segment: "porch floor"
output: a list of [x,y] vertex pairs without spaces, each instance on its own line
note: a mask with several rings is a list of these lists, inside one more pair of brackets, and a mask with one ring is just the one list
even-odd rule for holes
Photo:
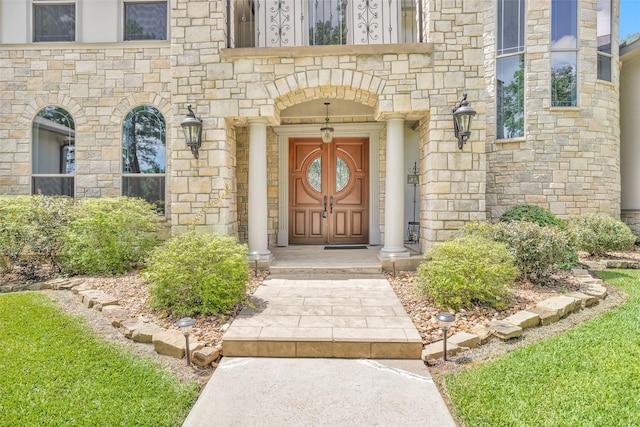
[[[252,298],[254,308],[245,307],[230,327],[223,338],[224,356],[303,357],[370,358],[419,359],[422,351],[422,340],[389,283],[381,274],[336,275],[330,274],[276,275],[272,274],[257,290]],[[364,252],[364,250],[341,250],[335,252]],[[349,263],[347,255],[341,262]]]
[[294,274],[298,276],[306,274],[378,274],[382,272],[382,266],[378,256],[382,246],[365,246],[367,249],[338,249],[326,250],[324,245],[302,245],[298,246],[278,247],[271,248],[274,259],[269,267],[271,275],[288,274]]

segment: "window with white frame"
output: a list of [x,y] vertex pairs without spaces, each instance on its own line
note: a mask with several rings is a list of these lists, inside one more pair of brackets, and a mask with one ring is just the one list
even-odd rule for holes
[[164,118],[158,110],[151,106],[143,105],[133,109],[125,118],[122,131],[122,157],[123,161],[122,192],[124,196],[141,198],[156,206],[159,212],[164,212],[165,206],[166,139],[166,123]]
[[167,1],[137,1],[124,1],[124,41],[139,40],[167,40],[167,25],[168,20]]
[[578,56],[577,47],[578,32],[577,27],[578,0],[552,0],[551,11],[551,107],[558,107],[577,106],[577,60]]
[[498,0],[497,9],[497,28],[496,69],[496,120],[497,124],[496,133],[497,139],[522,137],[524,133],[524,61],[525,39],[525,0]]
[[612,71],[611,38],[612,8],[612,4],[611,0],[597,0],[597,43],[598,47],[597,60],[597,78],[601,80],[611,81],[612,77],[611,73]]
[[73,42],[76,38],[76,3],[72,0],[32,0],[33,18],[32,22],[33,28],[33,42]]
[[32,194],[74,196],[75,150],[75,127],[73,118],[67,110],[57,106],[48,106],[38,112],[32,123]]

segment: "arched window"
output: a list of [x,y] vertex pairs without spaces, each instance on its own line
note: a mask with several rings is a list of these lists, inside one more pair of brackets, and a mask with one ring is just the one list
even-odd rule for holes
[[33,121],[32,128],[32,193],[34,194],[74,196],[75,150],[75,127],[73,118],[68,111],[60,107],[54,106],[48,106],[39,111]]
[[157,206],[159,211],[164,212],[165,206],[166,139],[166,124],[163,116],[156,108],[149,106],[140,106],[133,109],[124,119],[122,138],[123,173],[122,180],[122,195],[141,198]]

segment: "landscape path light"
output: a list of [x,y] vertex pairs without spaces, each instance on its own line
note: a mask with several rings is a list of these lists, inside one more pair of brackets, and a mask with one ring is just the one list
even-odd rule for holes
[[181,330],[185,336],[186,354],[187,365],[189,366],[191,365],[190,360],[189,337],[192,328],[195,323],[194,319],[189,317],[185,317],[180,319],[176,324]]
[[448,331],[453,323],[455,322],[455,317],[448,312],[441,312],[435,317],[439,322],[440,328],[444,331],[443,350],[443,358],[445,362],[447,359],[447,339]]
[[260,256],[258,252],[252,252],[249,256],[249,260],[254,262],[254,274],[257,278],[258,272],[258,264]]
[[395,254],[391,254],[389,257],[392,264],[393,270],[393,277],[396,278],[396,265],[397,257]]

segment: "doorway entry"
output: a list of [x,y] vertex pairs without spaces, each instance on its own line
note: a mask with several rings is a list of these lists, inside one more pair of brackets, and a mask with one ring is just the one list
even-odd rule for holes
[[351,138],[335,138],[331,144],[324,144],[320,138],[289,138],[289,242],[293,244],[340,244],[369,243],[369,140],[365,137],[353,137]]

